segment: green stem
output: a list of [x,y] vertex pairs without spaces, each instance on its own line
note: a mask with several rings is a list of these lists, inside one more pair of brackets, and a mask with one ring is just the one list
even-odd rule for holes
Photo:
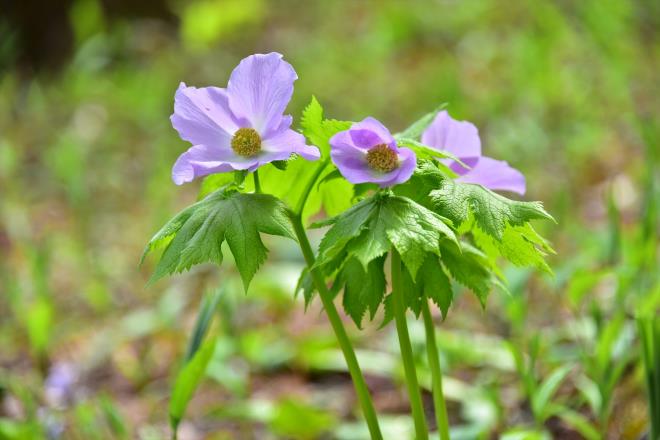
[[425,329],[428,361],[432,374],[432,385],[435,414],[438,427],[439,438],[442,440],[450,440],[448,416],[443,392],[442,375],[437,347],[433,322],[427,299],[425,297],[422,302],[422,312]]
[[326,167],[328,163],[328,160],[323,160],[318,166],[314,173],[309,180],[304,188],[298,203],[293,213],[300,218],[301,216],[310,193],[318,178]]
[[255,193],[259,194],[262,192],[259,178],[258,171],[259,170],[255,170],[253,173],[253,174]]
[[300,215],[294,215],[292,219],[295,232],[309,270],[319,294],[324,308],[335,334],[344,355],[356,392],[359,401],[371,435],[373,440],[382,440],[382,436],[374,407],[354,350],[333,301],[333,296],[326,286],[324,276],[318,268],[314,268],[315,256],[302,223]]
[[392,296],[393,309],[405,374],[406,381],[412,414],[414,421],[416,436],[416,440],[428,440],[428,430],[424,413],[422,399],[415,368],[411,344],[408,331],[405,313],[406,309],[404,299],[402,287],[401,260],[399,253],[393,248],[391,252]]

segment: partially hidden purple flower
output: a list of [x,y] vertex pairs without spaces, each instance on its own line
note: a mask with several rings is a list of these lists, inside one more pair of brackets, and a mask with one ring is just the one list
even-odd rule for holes
[[459,175],[457,180],[466,183],[479,184],[492,190],[510,191],[524,195],[526,188],[525,178],[521,172],[513,168],[505,161],[500,161],[481,155],[481,142],[477,128],[472,123],[465,121],[458,121],[452,118],[447,111],[441,111],[422,135],[422,143],[437,150],[451,153],[471,168],[469,170],[457,162],[450,159],[443,160],[451,169]]
[[389,130],[374,118],[368,117],[362,121],[354,124],[349,129],[335,134],[330,140],[331,150],[330,154],[333,162],[348,181],[355,184],[368,182],[375,183],[382,187],[387,187],[402,183],[408,180],[412,175],[416,165],[416,157],[413,151],[407,148],[399,148]]
[[293,94],[293,84],[297,77],[296,70],[277,53],[252,55],[242,60],[232,73],[226,88],[210,87],[199,88],[188,87],[182,82],[175,95],[174,112],[170,119],[182,139],[194,145],[178,158],[172,170],[172,179],[178,185],[209,174],[237,170],[253,171],[269,162],[288,159],[293,152],[309,160],[316,160],[321,156],[317,148],[306,145],[304,136],[291,129],[292,117],[283,113]]

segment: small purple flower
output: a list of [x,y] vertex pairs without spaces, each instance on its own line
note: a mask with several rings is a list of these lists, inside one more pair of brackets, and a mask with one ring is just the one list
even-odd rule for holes
[[477,129],[472,123],[465,121],[458,121],[452,118],[447,111],[441,111],[422,135],[422,143],[437,150],[450,152],[471,168],[467,169],[455,161],[448,159],[442,161],[460,176],[456,180],[466,183],[479,184],[492,190],[510,191],[524,195],[526,188],[525,178],[521,172],[509,166],[506,161],[500,161],[481,155],[481,143]]
[[382,187],[387,187],[405,182],[411,177],[416,165],[416,157],[413,151],[407,148],[399,148],[394,139],[387,128],[374,118],[369,117],[352,125],[350,129],[337,133],[330,139],[331,151],[331,159],[345,178],[353,184],[369,182],[375,183]]
[[73,398],[75,390],[76,383],[78,379],[79,373],[73,364],[63,362],[57,362],[50,368],[49,373],[44,382],[45,396],[48,401],[52,406],[59,407],[65,407],[69,401]]
[[170,119],[182,139],[190,142],[194,145],[178,158],[172,170],[172,179],[178,185],[209,174],[237,170],[253,171],[269,162],[288,159],[293,152],[309,160],[316,160],[321,156],[317,148],[306,145],[304,136],[291,129],[292,117],[283,113],[293,94],[293,84],[297,77],[295,70],[278,53],[252,55],[242,60],[232,73],[226,89],[215,87],[194,88],[181,83],[175,95],[174,112]]

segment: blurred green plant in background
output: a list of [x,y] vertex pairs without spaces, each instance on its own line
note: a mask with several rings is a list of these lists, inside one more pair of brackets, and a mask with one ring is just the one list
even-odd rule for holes
[[[646,385],[659,361],[647,355],[644,370],[636,317],[658,316],[660,310],[659,205],[660,6],[653,0],[557,2],[341,0],[329,2],[208,0],[156,2],[124,9],[105,1],[79,0],[57,4],[62,11],[45,19],[54,26],[61,14],[72,49],[49,53],[62,59],[57,67],[38,67],[25,54],[18,9],[0,13],[0,365],[0,438],[153,439],[168,437],[169,392],[185,356],[187,335],[193,331],[204,292],[225,289],[207,338],[215,342],[205,375],[180,424],[180,439],[366,438],[340,353],[314,302],[305,314],[303,300],[292,295],[303,262],[294,245],[272,238],[270,263],[255,278],[249,297],[242,293],[240,276],[229,268],[205,267],[144,289],[151,268],[136,268],[144,238],[198,193],[197,184],[175,189],[169,178],[171,164],[186,147],[168,123],[178,81],[201,85],[224,85],[232,67],[247,54],[276,50],[285,54],[301,76],[290,109],[297,117],[313,91],[330,114],[358,120],[371,113],[396,130],[445,101],[455,116],[473,121],[480,127],[485,151],[523,170],[528,179],[528,200],[543,199],[560,226],[544,230],[559,254],[551,261],[557,277],[539,277],[524,269],[506,267],[510,295],[496,294],[486,312],[468,295],[459,295],[453,315],[443,323],[438,339],[454,439],[613,438],[638,439],[651,430]],[[352,333],[388,438],[411,437],[395,335],[375,337],[375,326]],[[426,363],[422,322],[409,322],[424,395],[430,405],[431,374]],[[44,28],[29,31],[45,40],[59,38]]]

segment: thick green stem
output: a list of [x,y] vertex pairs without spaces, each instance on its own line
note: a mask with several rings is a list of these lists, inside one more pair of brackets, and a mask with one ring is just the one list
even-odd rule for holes
[[416,440],[428,440],[428,430],[424,412],[421,393],[416,373],[405,313],[406,309],[404,299],[402,287],[401,260],[399,253],[393,248],[391,252],[392,296],[393,309],[405,374],[406,381],[412,414],[414,421],[416,436]]
[[301,220],[300,215],[294,215],[292,219],[294,229],[307,265],[325,310],[345,358],[356,392],[359,401],[372,439],[377,440],[382,440],[382,436],[374,407],[354,350],[333,301],[333,296],[326,286],[324,277],[320,270],[314,267],[315,257]]
[[438,427],[438,432],[440,440],[450,440],[448,416],[443,392],[442,375],[437,347],[433,322],[427,299],[425,297],[422,302],[422,312],[425,329],[428,361],[432,374],[432,386],[435,414]]
[[253,174],[255,193],[259,194],[262,192],[259,178],[258,171],[259,170],[255,170],[253,173]]

